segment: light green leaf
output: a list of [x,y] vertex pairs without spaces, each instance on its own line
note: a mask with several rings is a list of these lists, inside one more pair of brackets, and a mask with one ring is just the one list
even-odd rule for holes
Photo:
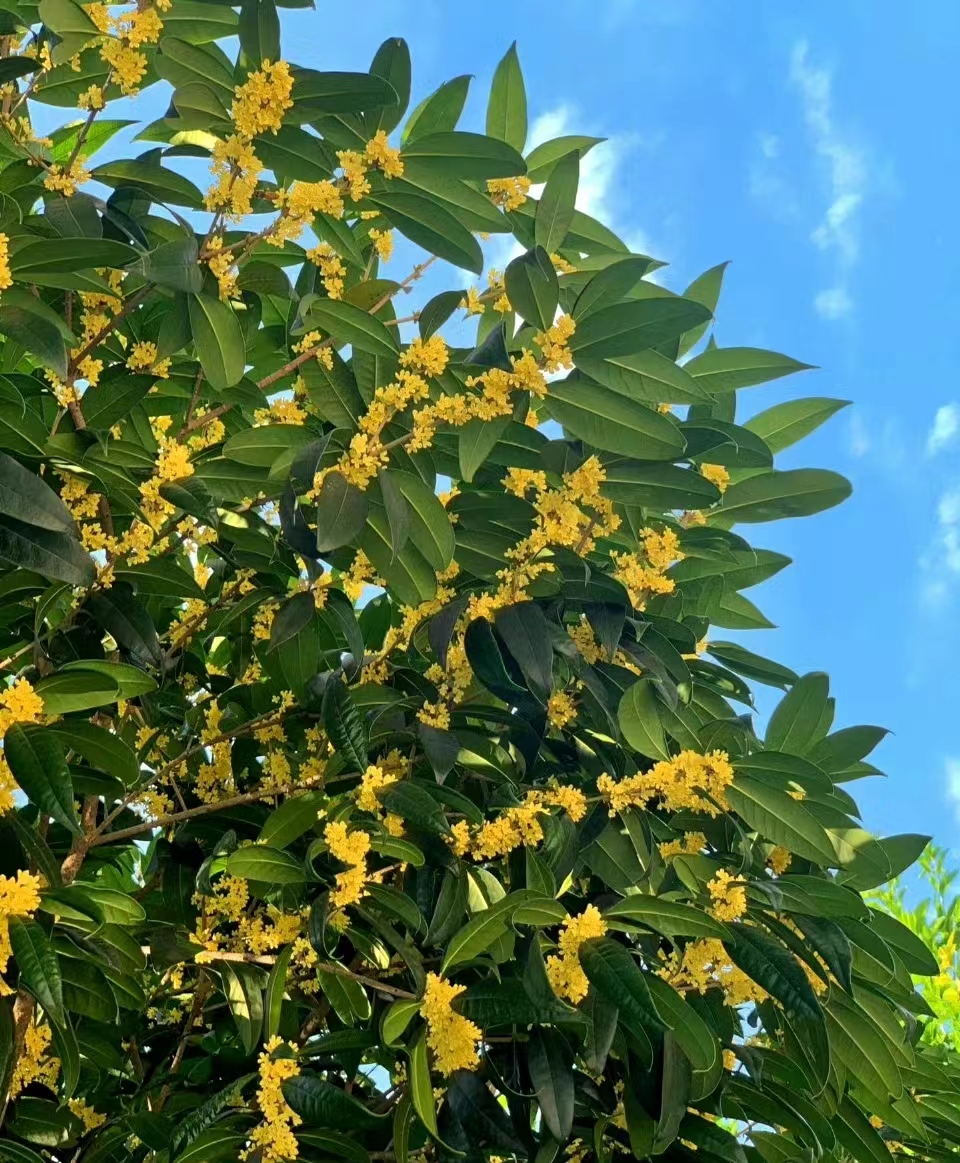
[[245,349],[243,333],[235,311],[226,303],[206,292],[189,296],[188,307],[191,330],[198,357],[205,376],[214,389],[221,391],[238,383],[243,377],[245,366]]
[[667,760],[669,756],[666,746],[663,728],[658,709],[659,705],[651,681],[641,678],[625,691],[620,701],[617,714],[619,725],[629,745],[641,754],[656,759]]
[[527,134],[527,102],[525,88],[515,41],[498,64],[493,78],[486,116],[486,132],[488,136],[504,141],[518,150],[523,150]]

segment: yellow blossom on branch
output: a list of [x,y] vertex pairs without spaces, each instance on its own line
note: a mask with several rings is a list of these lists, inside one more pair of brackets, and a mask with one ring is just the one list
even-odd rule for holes
[[568,916],[564,921],[558,941],[559,954],[548,957],[546,963],[547,976],[555,993],[576,1005],[588,994],[589,982],[580,964],[579,949],[586,941],[604,936],[607,930],[606,923],[596,907],[589,903],[579,916]]
[[467,988],[462,985],[454,985],[432,971],[427,976],[420,1012],[427,1024],[427,1043],[433,1054],[436,1068],[439,1073],[449,1075],[460,1069],[474,1070],[479,1062],[479,1047],[481,1032],[478,1026],[453,1010],[452,1003]]

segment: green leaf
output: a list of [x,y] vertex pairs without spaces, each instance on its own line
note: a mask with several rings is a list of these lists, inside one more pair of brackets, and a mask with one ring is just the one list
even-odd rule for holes
[[[715,313],[722,285],[724,274],[728,263],[724,262],[708,270],[692,282],[684,292],[684,297],[701,303],[713,313]],[[697,344],[707,329],[707,324],[702,324],[686,332],[681,338],[677,356],[683,356]]]
[[527,134],[527,102],[525,88],[515,41],[498,64],[493,77],[486,115],[486,132],[488,136],[506,142],[518,150],[523,151]]
[[323,721],[331,742],[341,754],[348,769],[361,772],[366,769],[368,762],[367,742],[363,716],[351,696],[350,689],[337,676],[327,684],[322,701]]
[[422,136],[443,131],[454,130],[465,105],[472,77],[468,75],[461,75],[443,84],[419,104],[409,117],[401,137],[401,144],[405,146]]
[[316,510],[317,532],[317,550],[322,553],[350,543],[365,526],[369,509],[369,503],[366,493],[347,481],[339,472],[334,471],[327,474],[324,478]]
[[454,131],[441,131],[417,137],[403,148],[404,162],[415,161],[424,169],[445,176],[477,181],[506,177],[525,173],[526,165],[520,153],[504,141],[480,134]]
[[331,115],[363,112],[399,104],[398,93],[388,81],[374,73],[336,72],[322,72],[296,67],[293,71],[295,80],[293,96],[295,110],[291,111],[299,121],[311,122],[319,115]]
[[606,451],[648,460],[672,460],[682,455],[684,444],[683,436],[673,420],[615,391],[573,376],[551,384],[547,404],[550,414],[568,431],[593,447]]
[[125,369],[118,375],[112,376],[105,373],[98,383],[87,388],[82,397],[82,409],[87,426],[92,429],[106,430],[127,416],[131,411],[149,392],[156,381],[154,376],[133,374]]
[[534,228],[535,240],[538,247],[542,247],[550,255],[563,246],[573,220],[579,182],[580,157],[578,150],[574,150],[556,163],[547,181],[536,210]]
[[400,998],[391,1003],[384,1012],[380,1026],[380,1035],[383,1042],[390,1046],[397,1045],[411,1022],[419,1013],[421,1004],[420,1000]]
[[458,930],[448,941],[440,971],[443,976],[452,966],[470,960],[489,949],[506,930],[514,911],[537,895],[526,890],[518,890],[489,905]]
[[46,731],[54,736],[65,750],[75,752],[93,767],[115,777],[127,788],[135,786],[140,777],[140,766],[136,756],[127,744],[116,734],[102,727],[84,721],[71,721],[67,723],[53,724]]
[[825,1010],[831,1050],[847,1068],[855,1079],[882,1101],[899,1098],[903,1092],[903,1086],[897,1062],[887,1043],[886,1035],[856,1003],[845,995],[836,993]]
[[4,756],[17,783],[32,803],[75,835],[80,835],[80,824],[73,806],[74,797],[70,776],[58,739],[41,728],[28,728],[15,723],[7,730],[4,740]]
[[439,572],[447,568],[452,562],[456,545],[455,532],[448,515],[433,489],[429,487],[420,476],[390,469],[390,473],[409,506],[409,535],[412,542],[434,570]]
[[[675,339],[689,329],[709,320],[711,316],[708,309],[693,301],[671,296],[631,300],[604,307],[590,314],[579,323],[569,345],[576,362],[581,356],[596,361],[632,354],[656,347]],[[690,373],[689,364],[685,370]]]
[[159,664],[161,657],[161,650],[156,629],[147,609],[137,600],[129,586],[124,583],[117,583],[109,589],[91,594],[86,603],[86,608],[98,624],[112,636],[118,645],[144,660]]
[[108,239],[80,238],[64,238],[58,240],[54,248],[45,240],[31,241],[13,251],[10,260],[11,272],[22,281],[29,282],[35,275],[61,271],[76,271],[99,267],[110,267],[121,269],[139,259],[139,252],[128,244]]
[[496,630],[520,669],[532,693],[542,701],[546,701],[552,689],[552,674],[553,652],[551,628],[538,603],[527,601],[512,604],[497,611],[495,618]]
[[648,1029],[663,1030],[663,1022],[656,1010],[648,988],[646,978],[639,968],[635,959],[625,947],[611,938],[602,937],[584,942],[579,951],[580,963],[588,979],[605,998],[619,1009],[621,1019],[628,1027],[641,1033]]
[[618,707],[617,716],[620,727],[626,740],[633,749],[650,758],[665,760],[669,758],[665,742],[663,726],[658,709],[659,705],[652,683],[646,679],[640,679],[629,687],[622,696]]
[[755,928],[741,923],[734,928],[735,936],[724,939],[724,946],[733,962],[753,980],[783,1005],[788,1017],[795,1015],[822,1023],[822,1011],[810,984],[802,968],[788,951]]
[[891,1155],[883,1139],[858,1107],[848,1097],[843,1099],[831,1123],[840,1146],[858,1163],[890,1163]]
[[558,1143],[566,1142],[572,1131],[575,1101],[574,1078],[568,1059],[568,1052],[563,1037],[554,1028],[537,1026],[531,1030],[527,1063],[544,1126]]
[[280,58],[280,24],[274,0],[244,0],[241,6],[239,21],[239,36],[241,48],[253,67],[259,68],[265,60],[275,61]]
[[395,179],[384,190],[376,189],[366,200],[379,209],[393,226],[410,241],[459,268],[479,274],[483,271],[483,256],[478,243],[468,227],[464,225],[446,208],[438,197],[407,182],[401,183]]
[[196,236],[190,234],[163,243],[143,256],[136,270],[149,282],[180,292],[195,294],[201,291],[203,283],[202,271],[198,261],[198,246]]
[[581,158],[597,145],[607,139],[578,135],[563,135],[537,145],[526,155],[527,174],[533,184],[538,184],[546,182],[558,162],[572,151],[577,151]]
[[829,693],[829,677],[821,672],[812,672],[797,681],[772,712],[765,736],[765,745],[768,750],[782,751],[804,756],[819,740],[818,727],[826,710]]
[[283,1083],[283,1095],[291,1107],[308,1125],[349,1131],[377,1130],[389,1119],[388,1115],[376,1115],[341,1088],[306,1073],[301,1074]]
[[0,559],[20,569],[36,572],[53,581],[59,581],[72,586],[85,587],[94,582],[95,570],[92,560],[74,536],[63,533],[53,532],[20,522],[12,517],[0,517]]
[[221,962],[219,966],[224,995],[240,1035],[244,1050],[247,1055],[251,1054],[260,1040],[263,1024],[263,996],[259,983],[259,975],[253,967],[242,963]]
[[423,1026],[409,1050],[409,1071],[410,1093],[414,1109],[429,1133],[434,1136],[438,1134],[436,1106],[431,1079],[426,1039],[427,1027]]
[[382,78],[389,83],[397,95],[397,100],[364,116],[365,133],[370,137],[379,129],[389,134],[400,123],[409,103],[411,88],[411,63],[409,47],[403,38],[393,37],[384,41],[375,53],[369,72]]
[[513,308],[527,321],[544,331],[552,326],[559,301],[559,285],[557,275],[547,251],[540,245],[509,262],[504,275],[506,293]]
[[111,704],[122,696],[117,682],[108,676],[89,672],[61,672],[40,680],[35,689],[43,699],[46,712],[52,715],[63,714],[91,709]]
[[826,866],[836,865],[836,854],[824,828],[807,808],[787,793],[739,773],[727,791],[727,799],[731,806],[753,830],[777,844],[800,856]]
[[809,516],[835,506],[851,495],[852,487],[847,479],[832,471],[817,469],[797,469],[760,473],[735,483],[728,488],[721,501],[720,512],[738,522],[753,523],[788,518]]
[[287,970],[293,951],[293,944],[282,949],[270,971],[263,997],[263,1039],[268,1041],[278,1033],[281,1017],[283,999],[285,994]]
[[326,797],[321,791],[308,791],[287,799],[271,812],[260,831],[257,842],[273,848],[284,849],[317,824],[319,809],[324,805]]
[[20,988],[25,989],[39,1002],[48,1016],[59,1026],[64,1026],[66,1019],[63,1004],[62,984],[57,954],[42,927],[33,920],[9,917],[9,936],[11,948],[18,967]]
[[302,863],[286,851],[262,845],[255,845],[238,849],[226,858],[224,868],[228,875],[269,885],[284,885],[301,884],[305,882],[306,877]]
[[[76,660],[65,664],[61,667],[61,672],[92,672],[108,679],[114,683],[119,691],[119,697],[123,699],[131,699],[139,695],[151,693],[158,688],[156,682],[140,668],[131,664],[91,659]],[[61,675],[56,675],[42,681],[45,685]],[[65,713],[64,709],[48,713]],[[71,709],[85,709],[79,706]]]
[[205,376],[214,389],[221,391],[238,383],[243,377],[245,366],[245,350],[243,333],[235,311],[226,303],[206,292],[188,297],[188,307],[191,330],[198,357]]
[[[130,187],[142,191],[156,202],[188,207],[195,210],[203,210],[203,196],[200,190],[185,177],[159,164],[159,160],[149,161],[139,158],[135,160],[115,160],[96,167],[91,173],[91,178],[112,187]],[[232,88],[227,97],[228,106],[232,96]],[[162,56],[156,56],[156,60],[161,60]]]
[[5,290],[0,305],[0,332],[23,347],[60,378],[65,379],[67,375],[67,344],[75,341],[57,314],[40,299],[22,288],[10,287]]
[[387,328],[381,321],[355,305],[344,301],[317,298],[312,300],[306,310],[304,329],[320,328],[341,344],[347,344],[371,354],[392,360],[396,359],[398,352],[396,329]]
[[490,421],[475,419],[470,421],[460,429],[458,443],[458,454],[460,477],[464,482],[471,483],[478,469],[484,465],[488,457],[503,435],[510,423],[510,416],[503,416]]
[[621,504],[658,510],[707,508],[720,498],[719,489],[694,470],[670,464],[654,464],[614,460],[607,464],[604,494],[612,500]]
[[849,405],[850,401],[816,397],[785,401],[757,414],[745,422],[744,426],[763,439],[772,452],[776,453],[794,444],[817,429],[837,412]]
[[711,641],[709,645],[709,653],[730,669],[744,676],[766,684],[784,689],[797,681],[798,676],[788,668],[757,655],[736,643],[720,641]]
[[645,274],[657,265],[648,256],[631,256],[609,264],[590,278],[577,298],[571,313],[578,322],[596,311],[619,302],[633,290]]
[[74,529],[74,518],[58,496],[43,479],[31,472],[5,453],[0,452],[0,514],[5,514],[27,524],[51,531],[68,533]]
[[716,1037],[702,1017],[697,1012],[674,988],[655,974],[650,974],[645,979],[655,1007],[666,1027],[671,1030],[694,1071],[708,1071],[713,1069],[719,1058],[720,1048]]
[[632,893],[604,910],[604,917],[609,922],[624,919],[637,922],[667,937],[683,936],[709,938],[722,938],[728,935],[727,928],[709,914],[692,905],[641,893]]
[[175,1156],[175,1163],[225,1163],[237,1159],[247,1138],[226,1124],[219,1124],[203,1131],[180,1153]]
[[724,348],[712,347],[688,362],[685,366],[701,387],[713,394],[717,394],[757,385],[803,370],[808,370],[813,367],[777,353],[759,349],[734,347]]

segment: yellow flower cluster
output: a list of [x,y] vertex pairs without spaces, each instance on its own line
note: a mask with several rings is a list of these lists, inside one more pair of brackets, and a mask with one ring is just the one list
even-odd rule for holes
[[370,835],[360,829],[349,833],[346,823],[342,821],[334,821],[327,824],[324,831],[324,839],[332,855],[342,863],[349,866],[347,870],[337,874],[335,885],[330,894],[331,903],[337,910],[356,903],[364,896],[367,877],[366,859],[371,847]]
[[646,808],[653,800],[659,800],[667,811],[694,810],[714,817],[727,808],[726,790],[733,781],[734,773],[727,754],[719,749],[705,755],[685,749],[672,759],[658,762],[648,771],[627,777],[617,783],[605,772],[597,781],[598,791],[609,806],[611,815],[631,807]]
[[[624,586],[635,609],[644,610],[647,598],[652,595],[672,593],[675,588],[675,581],[662,572],[674,561],[682,558],[682,554],[672,558],[667,557],[670,544],[669,537],[676,541],[676,536],[670,529],[659,535],[651,530],[644,530],[644,545],[648,563],[642,562],[636,553],[611,551],[610,556],[614,566],[612,576]],[[667,564],[654,565],[654,558]]]
[[69,1110],[83,1123],[84,1134],[87,1134],[105,1124],[108,1116],[97,1111],[80,1098],[70,1098],[67,1103]]
[[550,328],[535,335],[534,341],[541,350],[547,372],[552,373],[573,367],[573,358],[568,346],[570,340],[575,332],[575,322],[571,315],[562,314]]
[[15,1065],[9,1086],[9,1095],[13,1099],[28,1086],[35,1083],[43,1086],[51,1090],[55,1090],[61,1064],[59,1059],[49,1054],[49,1049],[52,1039],[50,1027],[45,1023],[33,1022],[26,1027],[23,1047]]
[[[266,1042],[258,1060],[259,1080],[257,1100],[261,1115],[261,1121],[250,1134],[250,1147],[239,1154],[242,1160],[254,1154],[264,1163],[287,1163],[298,1158],[299,1147],[294,1130],[303,1120],[289,1105],[283,1095],[283,1083],[297,1076],[299,1072],[295,1044],[286,1044],[277,1035]],[[286,1056],[276,1057],[276,1053],[282,1046],[288,1052]]]
[[142,341],[134,344],[126,360],[126,366],[132,370],[138,371],[146,370],[161,379],[168,379],[171,362],[169,358],[158,360],[158,349],[155,343],[147,341]]
[[487,181],[487,192],[493,203],[509,212],[517,209],[526,202],[531,188],[531,181],[526,175],[498,179],[491,179]]
[[0,233],[0,290],[6,289],[12,285],[13,281],[9,263],[9,237],[4,233]]
[[341,258],[331,245],[325,243],[321,243],[315,247],[307,251],[307,258],[319,268],[322,282],[327,295],[331,299],[339,299],[342,295],[346,270]]
[[386,229],[382,230],[371,228],[368,232],[369,237],[373,243],[375,251],[379,259],[385,263],[389,261],[393,254],[394,242],[392,231]]
[[0,693],[0,739],[2,739],[9,727],[17,723],[37,723],[44,714],[44,704],[41,696],[37,694],[28,679],[18,678]]
[[261,134],[278,132],[282,124],[284,115],[292,106],[293,77],[287,62],[281,60],[276,62],[264,61],[260,69],[251,72],[244,83],[236,87],[231,110],[232,119],[240,135],[249,140]]
[[572,639],[581,655],[588,664],[593,664],[604,659],[604,652],[597,642],[593,629],[585,615],[581,614],[579,622],[572,626],[567,627],[568,636]]
[[[14,878],[0,874],[0,975],[4,973],[12,953],[9,931],[9,921],[11,917],[28,918],[39,908],[41,881],[39,877],[24,870],[19,870]],[[11,991],[2,980],[0,976],[0,996],[8,995]]]
[[792,860],[792,856],[788,849],[779,845],[774,847],[768,855],[766,863],[774,874],[778,876],[783,875],[790,867]]
[[607,930],[606,923],[596,907],[590,903],[578,916],[567,916],[558,939],[559,954],[548,957],[546,963],[546,974],[556,995],[576,1005],[586,996],[589,989],[589,982],[580,964],[579,949],[586,941],[604,936]]
[[301,426],[305,423],[308,415],[295,399],[285,398],[273,399],[268,408],[258,409],[254,412],[254,422],[255,426],[269,425],[274,423]]
[[[483,861],[504,856],[522,845],[534,847],[541,843],[544,837],[541,817],[552,807],[560,807],[575,824],[586,814],[586,798],[580,790],[569,786],[562,786],[557,788],[531,789],[520,804],[509,808],[496,818],[485,822],[470,843],[469,849],[472,856]],[[454,833],[455,847],[461,847],[465,834],[463,829]],[[458,855],[466,854],[461,850]]]
[[275,197],[275,206],[281,211],[281,215],[265,235],[265,240],[273,246],[283,246],[286,241],[297,239],[305,227],[311,225],[316,214],[323,214],[339,219],[343,217],[344,207],[342,196],[336,185],[327,179],[317,182],[294,182],[288,191],[279,191]]
[[703,463],[699,466],[701,475],[716,486],[722,495],[725,492],[730,482],[730,475],[727,469],[723,466],[715,464]]
[[657,972],[676,989],[680,991],[694,990],[702,994],[712,987],[722,987],[725,1004],[734,1007],[750,1002],[761,1002],[768,996],[765,990],[732,963],[721,941],[713,938],[688,942],[682,953],[675,952],[670,955],[665,966]]
[[747,912],[746,886],[738,882],[726,869],[720,869],[707,886],[712,902],[709,910],[716,919],[727,922],[737,920]]
[[550,695],[547,705],[547,715],[549,724],[560,731],[577,716],[576,704],[572,696],[564,691],[557,691]]
[[466,988],[462,985],[455,985],[433,972],[427,975],[420,1012],[427,1024],[427,1042],[433,1054],[436,1070],[445,1076],[461,1069],[474,1070],[479,1062],[478,1048],[481,1038],[481,1031],[475,1024],[453,1010],[452,1003]]
[[507,477],[519,487],[528,484],[539,491],[534,506],[537,521],[531,534],[505,553],[509,564],[497,572],[497,589],[472,595],[456,629],[448,654],[446,675],[427,674],[440,688],[440,700],[424,706],[417,715],[421,722],[444,728],[450,723],[448,705],[457,701],[469,685],[471,676],[463,647],[463,632],[476,617],[492,619],[498,609],[527,599],[528,586],[538,577],[553,569],[551,562],[539,556],[551,545],[560,545],[581,554],[590,552],[595,544],[595,537],[608,535],[619,526],[620,519],[614,512],[612,503],[600,493],[606,471],[594,455],[577,469],[564,475],[562,488],[556,490],[546,489],[546,477],[538,472],[531,477]]
[[679,839],[661,843],[657,846],[659,853],[664,862],[676,856],[687,855],[695,855],[701,852],[707,843],[705,835],[701,832],[689,832]]

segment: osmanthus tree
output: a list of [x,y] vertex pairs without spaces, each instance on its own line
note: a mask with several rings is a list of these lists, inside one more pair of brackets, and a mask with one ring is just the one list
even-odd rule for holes
[[[867,726],[837,730],[825,675],[799,676],[721,635],[769,624],[743,592],[789,564],[732,528],[814,513],[842,501],[850,486],[830,471],[773,468],[774,456],[828,419],[841,401],[797,398],[737,422],[738,392],[804,367],[780,354],[706,341],[724,270],[714,267],[679,295],[646,278],[658,265],[575,208],[580,159],[595,140],[565,136],[526,152],[526,96],[514,49],[496,68],[483,134],[458,130],[470,79],[454,78],[407,113],[411,66],[403,40],[387,40],[367,73],[313,71],[284,62],[272,0],[230,5],[164,0],[130,9],[62,0],[5,0],[0,13],[0,594],[0,810],[0,1160],[198,1162],[214,1160],[610,1160],[620,1154],[690,1160],[944,1159],[960,1141],[960,1059],[919,1036],[931,1010],[911,979],[938,969],[922,941],[862,896],[911,864],[925,838],[875,838],[862,828],[847,783],[876,771],[865,758],[883,733]],[[94,165],[94,156],[126,122],[107,117],[109,102],[150,85],[172,87],[165,116],[138,129],[145,151]],[[518,257],[486,279],[479,237],[515,238]],[[751,682],[786,692],[759,735]],[[65,109],[64,126],[41,138],[30,127],[38,103]],[[388,263],[398,235],[411,263],[396,279]],[[184,174],[213,170],[206,193]]]

